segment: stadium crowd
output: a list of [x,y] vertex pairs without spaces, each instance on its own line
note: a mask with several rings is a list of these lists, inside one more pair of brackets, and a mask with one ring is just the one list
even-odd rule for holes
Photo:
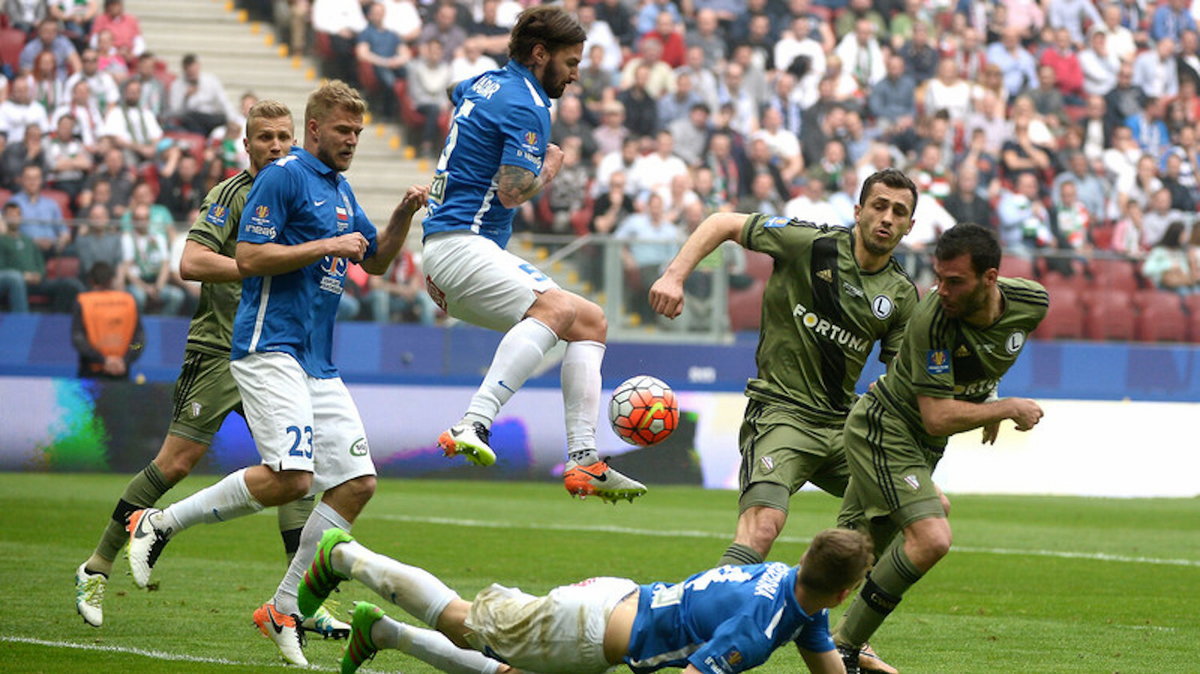
[[[580,77],[555,107],[552,140],[565,150],[564,168],[546,191],[518,214],[517,230],[577,236],[596,233],[628,240],[622,258],[631,310],[646,313],[645,290],[691,228],[715,210],[760,211],[849,226],[862,182],[874,171],[892,166],[909,173],[921,190],[913,231],[902,244],[910,271],[924,280],[926,248],[955,221],[975,221],[995,228],[1005,245],[1006,273],[1040,278],[1050,289],[1085,295],[1096,288],[1193,290],[1200,276],[1192,225],[1200,198],[1200,36],[1190,2],[1169,0],[971,2],[962,0],[562,0],[588,31]],[[184,58],[179,76],[150,53],[122,2],[10,2],[8,30],[25,30],[28,40],[3,83],[0,136],[7,136],[0,182],[20,207],[19,222],[59,278],[82,276],[99,257],[119,263],[129,288],[152,311],[183,312],[195,291],[170,268],[174,244],[209,186],[246,164],[240,143],[242,113],[255,98],[249,93],[235,107],[196,57]],[[356,83],[384,116],[402,124],[418,154],[435,157],[449,122],[448,84],[505,63],[508,30],[524,3],[514,0],[238,0],[253,17],[274,23],[284,45],[317,58],[325,75]],[[421,289],[418,262],[410,255],[379,285],[349,292],[344,317],[435,319]],[[78,274],[60,272],[52,262],[67,253],[80,261]]]

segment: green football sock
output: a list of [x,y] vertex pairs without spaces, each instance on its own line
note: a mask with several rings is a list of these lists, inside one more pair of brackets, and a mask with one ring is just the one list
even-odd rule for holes
[[121,498],[118,502],[95,550],[86,563],[86,568],[92,571],[109,574],[116,555],[128,540],[129,535],[126,529],[127,518],[132,512],[153,506],[177,482],[169,482],[163,473],[155,463],[151,462],[129,481]]
[[315,496],[310,496],[277,506],[277,516],[280,533],[283,541],[286,556],[289,564],[299,548],[301,533],[304,526],[315,505]]
[[763,563],[764,559],[758,552],[749,546],[737,543],[733,543],[727,549],[719,561],[719,565],[746,565]]
[[921,578],[922,574],[904,552],[904,536],[895,537],[871,572],[858,596],[842,616],[834,631],[835,642],[841,645],[858,647],[867,642],[887,617],[898,605],[906,591]]

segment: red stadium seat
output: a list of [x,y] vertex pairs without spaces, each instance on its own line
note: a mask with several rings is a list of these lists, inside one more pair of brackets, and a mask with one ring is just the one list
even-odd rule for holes
[[1022,257],[1011,255],[1002,257],[999,269],[1000,276],[1012,278],[1022,278],[1031,279],[1035,278],[1034,266],[1032,260]]
[[[56,256],[46,260],[45,271],[45,279],[80,278],[80,258],[73,256]],[[47,294],[30,294],[27,301],[31,307],[42,307],[49,306],[53,298]]]
[[1182,296],[1181,301],[1186,311],[1194,315],[1200,315],[1200,294],[1195,293]]
[[1118,289],[1106,289],[1104,290],[1091,290],[1083,295],[1085,309],[1084,324],[1084,334],[1088,339],[1099,340],[1134,340],[1136,317],[1129,294]]
[[764,282],[768,279],[772,273],[774,268],[774,259],[769,255],[755,251],[746,250],[746,268],[745,273],[754,278]]
[[1116,288],[1128,292],[1137,291],[1141,286],[1137,272],[1132,262],[1127,260],[1111,259],[1096,259],[1091,261],[1090,265],[1092,273],[1092,287],[1097,289]]
[[1192,312],[1187,315],[1188,330],[1187,339],[1193,343],[1200,343],[1200,312]]
[[1049,310],[1033,335],[1040,339],[1078,339],[1084,337],[1084,313],[1077,291],[1064,286],[1051,291],[1051,298]]
[[7,27],[0,29],[0,63],[10,66],[15,74],[19,68],[19,56],[26,43],[26,34],[21,30]]
[[198,161],[203,162],[204,158],[204,151],[208,142],[206,137],[202,134],[190,132],[182,130],[172,130],[164,133],[164,138],[171,138],[178,144],[185,146],[187,149]]
[[1077,295],[1082,293],[1089,288],[1090,282],[1085,274],[1079,273],[1069,276],[1056,271],[1047,271],[1040,276],[1039,280],[1051,295],[1052,299],[1056,301],[1057,293],[1062,290],[1069,290]]
[[1172,304],[1155,304],[1148,307],[1139,314],[1137,321],[1135,334],[1138,341],[1153,342],[1167,341],[1174,342],[1182,342],[1188,340],[1189,316],[1183,312],[1179,302]]
[[0,206],[7,203],[13,194],[11,191],[4,188],[0,188]]
[[62,217],[67,220],[73,219],[74,215],[69,194],[61,190],[48,188],[42,190],[41,195],[57,203],[62,213]]
[[1177,293],[1169,291],[1153,289],[1135,291],[1132,295],[1132,301],[1135,308],[1143,312],[1152,308],[1161,308],[1166,310],[1183,311],[1181,299]]
[[380,89],[380,83],[371,64],[362,60],[356,60],[357,74],[359,83],[364,92],[368,94],[376,94]]
[[731,290],[728,295],[728,310],[731,329],[736,332],[743,331],[758,330],[761,324],[762,294],[766,283],[760,279],[756,279],[752,285],[742,290]]

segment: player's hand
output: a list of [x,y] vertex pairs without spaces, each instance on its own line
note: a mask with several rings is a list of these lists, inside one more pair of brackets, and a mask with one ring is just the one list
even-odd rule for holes
[[654,311],[673,320],[682,313],[684,301],[683,283],[663,275],[653,283],[649,291],[649,302]]
[[998,436],[999,428],[999,421],[984,425],[982,431],[982,444],[987,444],[994,445]]
[[119,356],[111,355],[105,357],[105,361],[103,367],[104,372],[112,376],[123,376],[126,371],[126,365],[124,359]]
[[404,197],[401,202],[400,207],[411,214],[415,213],[427,203],[430,188],[429,185],[415,185],[409,187]]
[[350,233],[331,238],[327,254],[334,257],[343,257],[355,262],[360,262],[365,254],[368,244],[364,236],[358,232],[350,232]]
[[1044,413],[1040,406],[1034,400],[1023,398],[1010,398],[1009,402],[1013,406],[1013,410],[1009,417],[1016,425],[1017,431],[1027,431],[1032,429],[1040,420]]
[[540,174],[544,185],[554,179],[561,168],[563,161],[564,154],[561,148],[554,143],[550,143],[547,147],[542,169]]

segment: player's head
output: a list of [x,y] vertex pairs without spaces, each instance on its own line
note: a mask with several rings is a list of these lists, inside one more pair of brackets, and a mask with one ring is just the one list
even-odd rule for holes
[[991,229],[977,224],[964,222],[956,225],[941,235],[934,250],[933,268],[938,281],[937,291],[944,312],[953,318],[969,317],[985,307],[989,295],[995,288],[1001,256],[1001,248],[996,235]]
[[870,538],[858,531],[831,528],[818,533],[801,559],[798,584],[809,598],[819,600],[831,607],[841,603],[863,580],[873,562],[873,546]]
[[341,80],[331,80],[310,94],[305,111],[305,129],[304,148],[328,166],[338,171],[345,171],[350,167],[360,135],[364,127],[363,118],[367,105],[358,92]]
[[861,191],[859,203],[855,207],[856,239],[870,254],[878,256],[889,255],[912,227],[917,198],[916,185],[902,172],[893,168],[885,168],[868,177]]
[[294,140],[294,124],[290,109],[282,103],[268,99],[259,101],[250,107],[247,116],[244,146],[250,158],[250,171],[255,174],[270,162],[287,154]]
[[536,76],[551,99],[560,97],[566,86],[578,78],[578,67],[582,57],[583,45],[587,37],[586,32],[575,17],[558,6],[548,5],[537,5],[521,12],[512,31],[509,44],[509,55],[511,59],[527,67]]

